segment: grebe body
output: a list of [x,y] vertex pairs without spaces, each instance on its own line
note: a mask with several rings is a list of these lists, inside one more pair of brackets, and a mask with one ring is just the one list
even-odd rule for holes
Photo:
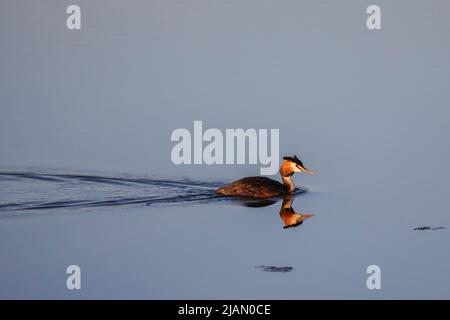
[[291,178],[295,172],[304,172],[309,174],[313,174],[313,171],[305,168],[301,160],[296,156],[292,157],[286,156],[280,168],[279,172],[281,176],[282,183],[266,177],[247,177],[236,181],[216,190],[217,194],[224,196],[252,197],[259,198],[268,198],[293,193],[295,190],[295,186]]
[[288,188],[279,182],[269,178],[256,176],[254,177],[246,177],[231,183],[223,187],[216,190],[217,194],[225,196],[235,196],[250,197],[265,198],[269,198],[283,194],[288,193]]

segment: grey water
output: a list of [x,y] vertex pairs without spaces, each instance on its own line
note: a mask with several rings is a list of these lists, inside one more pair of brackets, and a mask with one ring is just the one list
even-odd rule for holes
[[[330,298],[347,299],[450,298],[450,202],[449,198],[450,76],[450,4],[445,0],[376,1],[382,9],[382,30],[369,31],[366,27],[366,9],[373,1],[280,0],[208,1],[197,0],[149,1],[78,1],[82,11],[82,30],[70,31],[65,28],[67,2],[48,1],[2,1],[0,9],[0,298],[56,298],[221,299],[295,299]],[[297,154],[316,175],[293,175],[296,185],[308,191],[294,196],[292,207],[297,213],[314,215],[296,227],[285,228],[281,200],[263,206],[216,198],[214,188],[241,177],[259,175],[260,165],[174,165],[170,158],[172,131],[177,128],[192,129],[194,120],[202,120],[205,128],[280,128],[280,155]],[[82,271],[82,290],[66,289],[67,265],[78,264]],[[381,290],[369,290],[366,285],[368,265],[381,267]]]

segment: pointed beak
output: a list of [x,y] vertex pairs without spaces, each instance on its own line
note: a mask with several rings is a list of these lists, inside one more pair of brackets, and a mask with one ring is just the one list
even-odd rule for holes
[[306,174],[310,174],[312,175],[316,173],[312,170],[310,170],[299,165],[296,166],[303,172],[308,173]]

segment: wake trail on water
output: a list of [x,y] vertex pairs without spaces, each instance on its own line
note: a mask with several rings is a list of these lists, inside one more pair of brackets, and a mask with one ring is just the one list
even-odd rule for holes
[[216,195],[214,190],[227,183],[222,181],[196,181],[188,179],[166,179],[147,177],[113,176],[67,173],[0,170],[0,212],[11,211],[52,209],[60,208],[83,208],[110,207],[130,205],[149,205],[163,203],[169,204],[186,203],[195,203],[219,201],[223,198]]

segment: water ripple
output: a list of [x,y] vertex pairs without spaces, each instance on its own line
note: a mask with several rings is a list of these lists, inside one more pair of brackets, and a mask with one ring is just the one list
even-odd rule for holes
[[167,179],[143,177],[129,177],[92,175],[65,173],[10,171],[0,171],[0,211],[36,210],[60,208],[81,208],[104,207],[131,205],[150,205],[160,203],[172,203],[214,201],[220,201],[220,197],[215,194],[213,190],[226,183],[219,181],[196,181],[188,179]]

